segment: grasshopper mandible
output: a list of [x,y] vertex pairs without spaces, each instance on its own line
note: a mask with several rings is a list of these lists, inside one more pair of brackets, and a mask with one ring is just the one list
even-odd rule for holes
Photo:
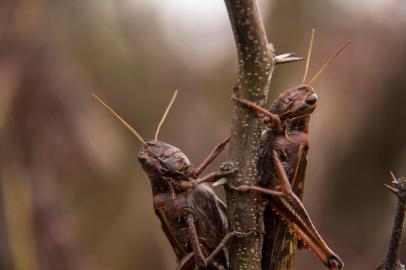
[[200,183],[217,180],[234,172],[233,169],[223,168],[204,177],[198,178],[205,168],[224,150],[229,138],[218,144],[200,166],[193,168],[187,157],[176,147],[158,140],[159,130],[166,116],[176,97],[176,91],[158,126],[153,140],[146,141],[124,120],[99,98],[93,94],[96,99],[101,103],[139,139],[143,146],[138,155],[138,159],[143,169],[149,178],[152,190],[154,210],[161,222],[161,226],[172,246],[177,257],[178,263],[177,270],[192,270],[197,268],[203,270],[219,270],[228,268],[227,252],[225,248],[227,241],[234,236],[240,236],[244,234],[228,231],[224,204],[215,194],[211,188]]
[[243,191],[253,191],[262,193],[265,206],[264,217],[264,240],[262,256],[262,269],[266,270],[275,269],[280,269],[279,265],[287,265],[289,269],[294,269],[296,251],[298,243],[298,238],[315,253],[326,266],[331,269],[340,269],[344,266],[342,261],[326,244],[319,234],[311,221],[307,212],[301,201],[303,192],[309,145],[309,128],[310,116],[315,110],[318,97],[312,84],[333,60],[350,42],[345,43],[326,63],[309,82],[305,83],[314,35],[313,29],[307,60],[306,69],[302,85],[296,86],[284,92],[273,102],[269,111],[250,101],[233,97],[236,102],[264,116],[267,128],[263,133],[261,140],[261,148],[257,165],[258,173],[256,186],[241,186],[236,189]]

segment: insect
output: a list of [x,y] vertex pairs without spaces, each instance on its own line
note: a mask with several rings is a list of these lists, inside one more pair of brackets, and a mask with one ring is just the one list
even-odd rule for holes
[[103,105],[137,137],[143,146],[138,155],[138,159],[143,169],[149,178],[152,190],[154,210],[161,222],[161,226],[172,246],[177,257],[178,263],[177,270],[201,269],[210,270],[228,269],[228,259],[225,247],[228,240],[234,236],[241,236],[241,233],[233,232],[228,232],[224,203],[218,198],[210,187],[200,184],[204,182],[214,181],[233,173],[233,169],[224,167],[201,178],[198,178],[204,170],[225,148],[229,140],[229,137],[216,146],[200,166],[194,168],[184,153],[174,146],[158,140],[159,131],[177,95],[176,90],[158,126],[153,140],[146,141],[124,120],[96,95],[92,95]]
[[280,269],[279,265],[288,265],[288,269],[294,269],[296,251],[298,244],[298,238],[315,253],[326,266],[331,269],[340,269],[344,266],[342,261],[325,243],[313,225],[301,200],[303,192],[309,145],[309,128],[310,116],[315,110],[318,97],[312,84],[335,58],[350,42],[345,43],[325,64],[308,83],[304,83],[306,78],[314,35],[313,29],[307,60],[306,69],[302,85],[296,86],[284,92],[273,102],[269,111],[250,101],[234,97],[236,102],[264,116],[265,123],[268,127],[263,133],[261,140],[261,148],[257,165],[258,172],[256,186],[241,186],[236,189],[244,191],[249,190],[262,193],[265,206],[264,217],[264,228],[265,234],[262,255],[262,269],[268,270],[273,269]]

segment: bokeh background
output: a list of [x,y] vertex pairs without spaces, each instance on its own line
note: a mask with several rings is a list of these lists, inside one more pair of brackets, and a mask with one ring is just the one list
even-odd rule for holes
[[[162,114],[174,90],[179,88],[180,94],[160,134],[160,139],[179,147],[196,163],[200,162],[214,145],[229,134],[232,113],[231,88],[237,77],[236,52],[224,3],[220,0],[96,0],[90,1],[2,0],[0,7],[0,270],[85,270],[174,269],[175,257],[153,212],[150,186],[136,159],[141,144],[91,97],[90,92],[96,92],[135,127],[147,139],[151,139]],[[265,0],[260,2],[267,33],[279,53],[292,52],[305,55],[311,28],[315,27],[317,32],[310,72],[311,76],[344,40],[351,38],[353,42],[316,84],[319,96],[318,108],[312,119],[310,160],[306,181],[305,204],[320,231],[332,248],[344,259],[347,269],[373,269],[386,252],[396,200],[382,185],[390,181],[388,169],[392,169],[398,175],[406,175],[406,2],[398,0],[337,0],[333,1],[313,0],[305,1]],[[300,82],[304,69],[304,63],[293,63],[277,67],[272,80],[270,101],[283,90]],[[325,269],[309,251],[301,251],[299,261],[300,269]],[[214,166],[227,158],[224,153]],[[403,245],[402,252],[404,262],[406,249]]]

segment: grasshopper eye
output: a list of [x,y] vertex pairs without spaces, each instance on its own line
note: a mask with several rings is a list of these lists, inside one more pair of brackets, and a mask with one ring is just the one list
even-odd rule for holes
[[316,93],[314,93],[312,94],[306,98],[306,103],[310,105],[314,105],[317,101],[318,97]]

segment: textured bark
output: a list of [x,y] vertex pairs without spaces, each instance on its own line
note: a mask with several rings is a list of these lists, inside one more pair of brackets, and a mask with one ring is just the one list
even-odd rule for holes
[[[273,53],[269,46],[258,6],[256,0],[225,0],[233,31],[238,54],[239,68],[239,76],[234,88],[234,94],[262,105],[266,101],[271,77],[274,65]],[[228,217],[231,229],[242,232],[254,232],[246,237],[233,239],[230,244],[230,255],[231,269],[246,269],[257,270],[261,269],[261,256],[262,236],[260,232],[262,221],[262,209],[258,203],[259,195],[254,193],[235,192],[227,189],[226,193],[228,209]],[[234,186],[254,184],[257,173],[256,165],[260,140],[261,122],[257,114],[235,105],[233,115],[230,148],[230,159],[238,169],[238,173],[233,179],[229,179],[229,183]]]
[[406,208],[406,178],[400,178],[394,181],[395,186],[392,190],[397,196],[398,201],[395,215],[394,224],[391,235],[388,251],[385,259],[381,261],[379,265],[377,266],[377,270],[404,270],[405,268],[403,264],[401,264],[399,256],[403,227],[405,222]]

